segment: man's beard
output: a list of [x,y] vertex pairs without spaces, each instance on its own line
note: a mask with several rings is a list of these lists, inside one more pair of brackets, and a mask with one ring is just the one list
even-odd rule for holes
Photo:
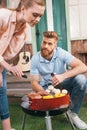
[[50,59],[52,57],[53,51],[53,50],[50,51],[45,48],[41,48],[41,56],[46,59]]

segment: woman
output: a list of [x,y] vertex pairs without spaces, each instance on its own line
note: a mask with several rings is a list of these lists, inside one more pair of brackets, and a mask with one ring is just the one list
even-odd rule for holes
[[23,46],[26,39],[26,32],[25,34],[26,27],[26,23],[29,23],[30,26],[34,26],[35,25],[40,21],[41,17],[44,13],[45,8],[44,1],[45,0],[21,0],[16,10],[2,9],[0,9],[0,115],[2,123],[2,126],[3,130],[14,130],[11,128],[9,112],[8,108],[8,104],[6,92],[6,75],[5,70],[12,72],[13,74],[14,75],[21,78],[23,74],[21,70],[18,66],[11,66],[9,63],[10,60],[20,51]]

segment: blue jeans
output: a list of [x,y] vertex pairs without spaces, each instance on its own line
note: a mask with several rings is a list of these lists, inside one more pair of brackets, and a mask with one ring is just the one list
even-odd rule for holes
[[8,101],[6,91],[7,87],[6,86],[7,82],[6,84],[6,73],[5,69],[2,73],[3,79],[3,84],[4,85],[0,86],[0,114],[1,120],[7,119],[9,116],[8,103]]
[[63,81],[61,85],[62,85],[62,88],[68,90],[69,93],[71,98],[71,102],[70,109],[74,112],[78,114],[79,111],[83,101],[85,95],[86,89],[86,79],[84,75],[80,74],[81,75],[78,75],[72,78],[66,79],[68,80]]

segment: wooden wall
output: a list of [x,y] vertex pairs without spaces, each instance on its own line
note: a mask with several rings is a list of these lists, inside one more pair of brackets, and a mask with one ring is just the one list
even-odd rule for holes
[[74,40],[72,41],[71,42],[71,50],[72,54],[81,60],[87,65],[87,40]]

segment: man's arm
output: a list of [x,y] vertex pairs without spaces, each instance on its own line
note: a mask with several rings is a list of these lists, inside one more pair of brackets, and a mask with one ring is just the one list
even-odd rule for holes
[[70,63],[69,67],[70,65],[71,69],[62,74],[58,74],[60,75],[56,74],[56,75],[52,77],[52,81],[54,85],[55,86],[60,83],[64,81],[62,80],[66,80],[65,79],[73,77],[79,74],[81,74],[87,72],[87,66],[80,60],[76,58]]
[[70,65],[71,69],[64,73],[63,75],[65,79],[68,78],[73,77],[79,74],[81,74],[87,72],[87,66],[80,60],[76,58],[70,63],[69,67]]
[[44,89],[39,83],[37,80],[31,79],[30,82],[33,90],[37,92],[41,95],[48,95],[50,93],[47,93]]

